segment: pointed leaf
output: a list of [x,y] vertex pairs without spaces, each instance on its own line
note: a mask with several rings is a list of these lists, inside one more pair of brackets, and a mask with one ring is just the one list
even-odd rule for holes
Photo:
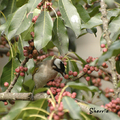
[[27,5],[27,11],[28,13],[33,11],[42,0],[29,0],[28,4]]
[[26,107],[29,102],[30,101],[16,101],[15,104],[9,112],[8,114],[1,118],[3,119],[0,120],[14,120],[16,117],[18,120],[18,117],[20,114],[22,108]]
[[[120,23],[119,19],[120,21],[120,16],[119,16],[115,18],[114,18],[110,24],[109,23],[109,28],[108,28],[111,34],[110,35],[111,40],[114,41],[117,39],[120,33],[120,24],[118,23]],[[114,29],[113,30],[113,28],[114,28]]]
[[93,86],[88,86],[83,83],[69,82],[67,85],[72,88],[82,90],[94,92],[98,92],[99,90],[97,87]]
[[36,48],[38,51],[47,45],[50,40],[51,40],[52,34],[53,23],[48,11],[44,10],[45,11],[42,11],[37,20],[34,28],[35,35],[34,40],[34,44]]
[[76,101],[69,97],[63,97],[62,100],[64,109],[67,109],[68,110],[70,115],[72,119],[80,119],[81,118],[80,115],[80,110],[81,112],[79,105],[75,102]]
[[73,4],[69,1],[71,0],[59,0],[59,7],[62,17],[64,20],[67,27],[70,27],[75,33],[77,38],[80,34],[81,22],[81,20],[77,11]]
[[54,23],[53,32],[53,36],[52,40],[56,47],[58,47],[59,50],[62,55],[66,54],[68,51],[68,43],[69,43],[66,27],[64,25],[63,20],[62,22],[61,18],[57,18]]
[[113,56],[115,56],[119,54],[120,52],[120,41],[119,40],[114,42],[113,41],[113,45],[112,43],[110,47],[109,47],[107,52],[105,53],[100,57],[99,57],[98,61],[98,65],[100,65],[105,61],[106,61]]
[[6,87],[4,87],[4,82],[8,82],[10,84],[13,79],[14,79],[14,75],[15,69],[16,68],[20,65],[17,59],[16,61],[15,58],[11,58],[11,60],[4,66],[3,71],[1,77],[1,85],[0,85],[2,88],[4,92],[6,89]]
[[21,7],[14,13],[16,14],[14,14],[9,27],[7,37],[9,40],[16,35],[18,35],[28,29],[31,23],[28,18],[26,18],[27,9],[26,5],[25,5]]

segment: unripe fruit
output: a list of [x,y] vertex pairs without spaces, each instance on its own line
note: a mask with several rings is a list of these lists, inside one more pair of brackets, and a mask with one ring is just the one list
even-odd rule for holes
[[58,115],[54,115],[54,120],[60,120],[60,117]]
[[86,81],[90,81],[90,77],[88,75],[86,78]]
[[8,81],[7,83],[6,81],[4,84],[5,87],[8,87],[9,85]]
[[15,72],[19,73],[21,71],[19,70],[21,69],[17,68],[16,67]]
[[8,102],[4,102],[4,105],[8,105]]
[[26,67],[24,67],[24,71],[27,72],[28,70],[28,68]]
[[63,76],[65,77],[63,78],[68,79],[69,77],[69,75],[67,74]]
[[83,69],[83,73],[84,71],[86,73],[88,70],[85,66]]
[[71,71],[68,72],[69,75],[73,75],[73,72]]
[[25,76],[24,72],[22,72],[21,71],[20,76],[23,76],[21,77]]
[[76,77],[77,76],[77,72],[75,72],[77,71],[73,72],[73,76]]
[[101,44],[101,48],[104,48],[105,46],[105,44]]
[[108,49],[107,48],[103,48],[103,52],[107,52]]
[[60,86],[62,88],[66,85],[63,83],[61,83]]

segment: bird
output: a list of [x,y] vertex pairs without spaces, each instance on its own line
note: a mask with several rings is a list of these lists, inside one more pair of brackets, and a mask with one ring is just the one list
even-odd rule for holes
[[56,77],[58,73],[61,73],[63,77],[66,73],[65,72],[65,68],[64,64],[61,59],[55,58],[54,58],[50,60],[46,60],[42,62],[37,63],[34,71],[32,77],[33,75],[33,79],[35,83],[35,87],[36,89],[44,87],[47,83],[48,81],[52,80]]

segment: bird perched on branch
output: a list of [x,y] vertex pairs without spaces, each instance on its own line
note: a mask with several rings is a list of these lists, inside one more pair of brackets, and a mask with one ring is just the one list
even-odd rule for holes
[[47,82],[53,79],[57,76],[58,73],[61,73],[64,77],[65,73],[65,67],[63,63],[60,59],[56,58],[55,58],[51,60],[48,60],[41,62],[37,64],[33,74],[33,81],[34,79],[36,89],[43,87],[47,84]]

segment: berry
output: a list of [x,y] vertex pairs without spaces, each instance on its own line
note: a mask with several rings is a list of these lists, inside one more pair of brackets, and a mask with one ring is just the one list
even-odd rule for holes
[[90,81],[90,77],[88,75],[86,78],[86,81]]
[[104,48],[105,46],[105,44],[101,44],[101,48]]
[[21,69],[17,68],[16,67],[15,72],[19,73],[21,71],[19,70]]
[[21,71],[20,76],[23,76],[21,77],[25,76],[24,72],[22,72]]
[[107,48],[103,48],[103,52],[107,52],[108,49]]
[[26,67],[24,67],[24,71],[27,72],[28,70],[28,68]]
[[74,73],[73,71],[73,76],[76,77],[78,73],[75,71]]
[[83,69],[83,73],[84,71],[86,73],[88,70],[85,66]]
[[67,74],[63,76],[65,77],[63,78],[68,79],[69,77],[69,75]]
[[4,105],[8,105],[8,102],[4,102]]
[[73,72],[71,71],[68,72],[69,75],[73,75]]
[[8,81],[7,83],[6,81],[4,84],[5,87],[8,87],[9,85]]
[[60,86],[62,88],[66,85],[63,83],[61,83]]

